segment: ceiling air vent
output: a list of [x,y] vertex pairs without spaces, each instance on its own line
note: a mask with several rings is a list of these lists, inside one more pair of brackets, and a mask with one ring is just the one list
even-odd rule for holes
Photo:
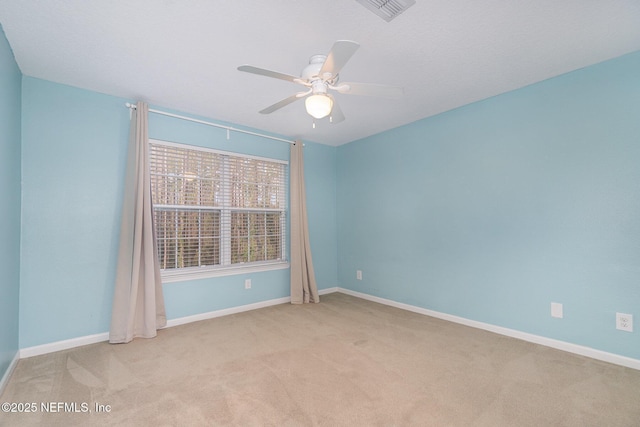
[[388,22],[395,18],[411,6],[415,4],[415,0],[356,0],[365,7]]

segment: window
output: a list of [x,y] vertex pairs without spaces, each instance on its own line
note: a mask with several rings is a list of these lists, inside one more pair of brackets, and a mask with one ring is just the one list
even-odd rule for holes
[[203,148],[154,140],[150,140],[150,174],[158,256],[164,280],[186,275],[191,277],[195,275],[206,276],[237,268],[255,267],[259,270],[286,267],[285,235],[286,227],[286,184],[287,162],[229,153]]

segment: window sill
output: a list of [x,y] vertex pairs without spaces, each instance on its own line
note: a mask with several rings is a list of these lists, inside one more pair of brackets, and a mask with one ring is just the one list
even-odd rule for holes
[[162,283],[169,283],[208,278],[252,273],[276,270],[287,269],[291,266],[287,261],[278,262],[255,264],[250,264],[226,267],[208,268],[195,268],[181,269],[178,271],[172,270],[170,271],[166,270],[161,272],[161,277]]

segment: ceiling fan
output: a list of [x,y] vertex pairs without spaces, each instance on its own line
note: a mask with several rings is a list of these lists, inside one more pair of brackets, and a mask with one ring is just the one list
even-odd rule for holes
[[343,121],[345,117],[330,90],[345,94],[388,97],[393,98],[402,96],[404,88],[393,86],[363,83],[339,82],[339,73],[359,47],[358,43],[347,40],[337,40],[328,55],[314,55],[310,57],[309,63],[302,71],[300,77],[248,65],[239,66],[237,70],[288,81],[305,86],[308,90],[299,92],[276,103],[260,111],[261,114],[269,114],[299,99],[305,98],[305,106],[308,113],[317,120],[329,116],[331,122],[335,123]]

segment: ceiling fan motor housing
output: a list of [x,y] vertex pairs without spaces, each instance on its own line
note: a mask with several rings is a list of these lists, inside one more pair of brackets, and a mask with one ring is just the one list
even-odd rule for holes
[[302,70],[301,75],[301,79],[313,84],[317,80],[323,81],[329,84],[334,85],[337,83],[338,79],[337,73],[335,76],[330,73],[324,73],[324,75],[320,75],[320,71],[321,71],[324,64],[327,59],[327,55],[318,54],[310,57],[308,65]]
[[327,57],[326,55],[322,55],[318,54],[319,55],[313,55],[309,60],[309,64],[302,70],[301,74],[301,78],[310,81],[310,82],[315,79],[319,78],[319,73]]

